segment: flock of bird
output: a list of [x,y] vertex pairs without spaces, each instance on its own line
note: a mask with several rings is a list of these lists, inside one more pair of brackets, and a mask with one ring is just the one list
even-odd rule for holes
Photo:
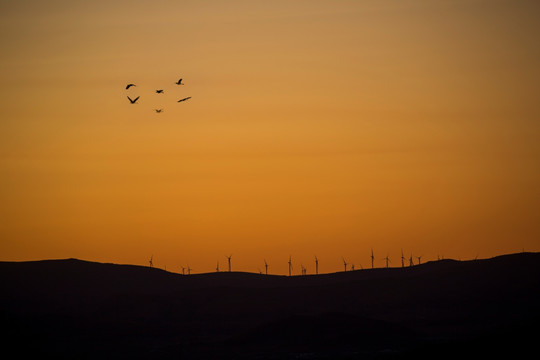
[[[133,99],[128,95],[127,98],[129,100],[130,104],[136,104],[140,97],[141,96],[137,96],[137,97]],[[136,87],[136,84],[131,83],[127,84],[127,85],[125,89],[128,90],[132,87]],[[183,102],[192,98],[190,96],[178,100],[177,102]],[[184,79],[180,78],[177,82],[174,83],[177,85],[186,85],[181,81]],[[161,89],[157,89],[154,91],[158,94],[163,94],[165,90]],[[161,108],[159,109],[154,109],[155,113],[160,113],[164,110]]]

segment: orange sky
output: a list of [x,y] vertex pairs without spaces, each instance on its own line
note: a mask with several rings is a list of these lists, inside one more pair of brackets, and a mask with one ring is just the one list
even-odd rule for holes
[[[144,264],[153,253],[155,265],[175,272],[188,264],[197,272],[213,271],[217,261],[225,268],[225,255],[233,253],[233,270],[262,271],[265,257],[272,273],[286,273],[289,254],[298,273],[302,262],[312,273],[314,255],[319,256],[321,272],[342,270],[342,256],[357,267],[368,267],[370,247],[374,249],[379,267],[387,253],[397,266],[401,248],[428,261],[438,256],[469,259],[525,250],[540,252],[540,113],[538,102],[540,91],[539,3],[531,0],[395,1],[46,1],[0,1],[0,93],[0,260],[26,260],[74,257],[93,261]],[[141,96],[138,104],[130,105],[125,95]],[[188,96],[193,99],[179,104],[175,100]],[[153,94],[158,87],[166,90],[164,95]],[[182,76],[185,86],[173,85]],[[138,85],[126,92],[128,82]]]

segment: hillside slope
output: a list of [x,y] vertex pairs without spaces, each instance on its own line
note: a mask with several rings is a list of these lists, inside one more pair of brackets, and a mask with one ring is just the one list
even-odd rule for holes
[[448,348],[454,351],[509,351],[517,346],[526,346],[528,337],[539,333],[529,329],[540,317],[540,253],[522,253],[475,261],[443,260],[405,268],[363,270],[314,276],[269,276],[247,273],[213,273],[184,276],[146,267],[96,263],[72,259],[29,262],[0,262],[0,302],[2,315],[11,331],[5,342],[22,352],[69,357],[100,358],[168,358],[293,358],[298,355],[308,358],[351,358],[429,356]]

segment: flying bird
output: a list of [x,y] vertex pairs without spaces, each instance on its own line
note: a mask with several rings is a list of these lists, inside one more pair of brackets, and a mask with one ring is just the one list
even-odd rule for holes
[[134,84],[130,84],[132,83],[128,84],[126,87],[126,90],[133,86],[137,86]]
[[182,82],[182,78],[181,78],[175,83],[178,85],[184,85]]
[[162,109],[155,109],[156,114],[157,113],[160,113],[164,110]]
[[139,96],[134,99],[131,99],[128,95],[127,97],[131,104],[135,104],[139,98],[141,96]]
[[188,97],[181,99],[176,102],[182,102],[187,100],[191,98],[192,97]]
[[164,92],[164,90],[162,89],[158,90],[156,90],[156,93],[160,94]]

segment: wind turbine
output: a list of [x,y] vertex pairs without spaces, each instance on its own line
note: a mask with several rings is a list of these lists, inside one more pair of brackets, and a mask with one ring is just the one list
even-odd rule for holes
[[268,265],[265,259],[264,258],[265,270],[265,274],[268,275]]
[[420,265],[421,261],[422,254],[421,256],[417,256],[418,260],[418,264]]
[[401,263],[403,268],[404,266],[404,262],[405,258],[404,257],[403,251],[401,248]]
[[374,267],[374,258],[373,249],[371,249],[371,256],[372,270]]
[[191,274],[191,270],[192,270],[189,266],[189,264],[187,268],[188,272],[188,276],[189,275]]
[[301,265],[301,273],[302,275],[306,275],[306,270],[304,266],[303,265],[302,263]]
[[351,264],[351,271],[354,271],[355,269],[354,264]]
[[389,264],[390,260],[388,254],[387,257],[386,257],[382,259],[386,260],[386,268],[390,267],[389,266]]
[[315,257],[316,272],[316,275],[318,275],[318,259],[316,255]]
[[181,269],[182,267],[182,275],[185,275],[185,267],[182,266]]
[[224,256],[228,259],[228,271],[231,272],[231,260],[232,254],[228,256]]
[[409,266],[414,266],[412,252],[411,255],[409,259]]
[[291,276],[292,266],[292,262],[291,257],[290,255],[288,263],[289,267],[289,276]]
[[149,265],[152,269],[153,265],[153,255],[152,255],[149,261]]
[[343,257],[342,258],[344,266],[344,270],[346,273],[347,269],[347,263]]
[[219,262],[218,260],[216,268],[216,272],[217,272],[221,271],[219,269]]

